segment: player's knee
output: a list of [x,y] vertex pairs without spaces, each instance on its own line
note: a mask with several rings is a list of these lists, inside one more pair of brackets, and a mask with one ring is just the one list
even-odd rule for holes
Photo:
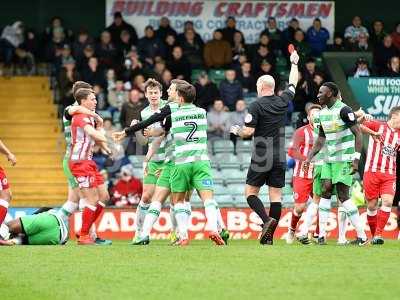
[[388,207],[392,207],[393,202],[393,198],[389,197],[382,197],[382,206]]
[[152,197],[151,193],[147,192],[143,192],[141,200],[143,201],[141,202],[147,203],[151,203],[151,195]]
[[377,200],[375,199],[368,201],[367,205],[367,209],[371,211],[375,211],[377,208]]
[[0,191],[0,199],[2,199],[8,202],[11,202],[12,198],[12,194],[10,190],[8,189],[9,190]]
[[302,214],[304,212],[306,205],[307,204],[295,204],[295,207],[294,208],[297,214]]

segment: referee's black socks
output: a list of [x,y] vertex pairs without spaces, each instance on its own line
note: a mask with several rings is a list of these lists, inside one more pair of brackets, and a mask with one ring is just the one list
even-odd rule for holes
[[251,195],[247,197],[247,201],[250,208],[255,212],[256,212],[263,222],[264,223],[266,223],[269,219],[269,218],[265,210],[264,206],[262,202],[258,197],[254,195]]
[[281,214],[282,206],[281,202],[271,202],[270,204],[269,217],[271,217],[278,221],[280,220]]

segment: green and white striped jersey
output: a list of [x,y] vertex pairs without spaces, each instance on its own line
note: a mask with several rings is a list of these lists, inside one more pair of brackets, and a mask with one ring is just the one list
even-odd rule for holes
[[[164,140],[165,144],[165,162],[174,162],[174,143],[173,143],[171,130],[169,130],[166,135]],[[179,110],[179,106],[177,103],[173,102],[169,102],[168,104],[170,108],[171,112],[171,114],[176,111]],[[170,115],[169,118],[171,117]]]
[[[157,113],[167,102],[163,100],[160,100],[160,104],[157,110],[152,110],[150,106],[150,105],[145,108],[141,111],[141,117],[142,121],[146,120],[147,119],[155,113]],[[152,156],[151,161],[156,162],[161,162],[165,160],[165,141],[162,141],[159,148],[157,152]],[[152,128],[162,128],[161,124],[158,122],[148,127]],[[149,145],[153,142],[155,138],[153,137],[149,137]]]
[[197,161],[209,161],[207,145],[207,119],[205,110],[196,106],[193,104],[184,104],[179,107],[179,109],[171,113],[171,126],[172,142],[175,150],[173,151],[175,164],[182,164]]
[[67,118],[68,110],[72,107],[70,106],[69,106],[65,108],[63,115],[63,119],[64,135],[66,143],[66,150],[65,157],[69,157],[70,156],[71,146],[71,129],[72,115],[70,119]]
[[325,107],[321,110],[319,115],[320,121],[320,125],[322,127],[326,137],[325,143],[327,151],[327,162],[348,162],[353,160],[355,151],[355,137],[349,127],[342,119],[340,113],[342,108],[346,106],[343,102],[337,100],[331,108]]

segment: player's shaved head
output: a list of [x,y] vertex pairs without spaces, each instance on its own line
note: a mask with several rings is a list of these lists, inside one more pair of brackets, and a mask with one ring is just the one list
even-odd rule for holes
[[274,94],[275,86],[275,81],[273,77],[269,75],[264,75],[258,78],[256,86],[257,86],[257,92],[259,97],[267,96],[271,96]]
[[272,88],[275,88],[275,82],[274,78],[270,75],[264,75],[260,77],[259,76],[257,83],[257,84],[261,84]]
[[93,90],[93,86],[88,83],[83,81],[77,81],[73,84],[72,88],[72,92],[73,96],[74,97],[76,101],[77,100],[75,95],[78,90],[81,89],[88,89]]

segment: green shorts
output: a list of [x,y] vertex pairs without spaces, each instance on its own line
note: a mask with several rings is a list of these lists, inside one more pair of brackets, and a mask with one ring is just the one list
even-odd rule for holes
[[53,215],[46,212],[33,215],[28,215],[21,217],[21,223],[30,245],[55,245],[60,244],[60,236],[61,238],[60,226],[57,219],[54,215]]
[[321,196],[322,192],[322,185],[321,178],[322,166],[324,165],[315,165],[313,171],[313,194],[319,196]]
[[165,163],[161,171],[161,173],[159,177],[158,178],[156,185],[162,187],[169,189],[171,189],[170,186],[170,180],[171,174],[174,168],[174,163],[172,162],[169,162]]
[[340,182],[350,187],[352,184],[353,180],[353,176],[354,175],[350,174],[352,170],[352,166],[351,162],[336,162],[332,163],[326,163],[322,166],[321,175],[321,180],[327,180],[325,179],[331,180],[333,185],[334,185]]
[[175,165],[172,171],[170,180],[171,190],[173,192],[186,192],[192,189],[201,190],[213,190],[213,183],[211,166],[209,161],[197,161],[190,163]]
[[78,183],[76,180],[76,179],[71,172],[69,166],[69,159],[68,157],[64,157],[63,162],[63,169],[64,173],[67,178],[68,184],[70,187],[74,189],[79,187]]
[[148,173],[147,171],[147,176],[145,176],[143,180],[143,184],[155,185],[157,183],[158,179],[157,175],[156,177],[156,172],[164,167],[164,162],[157,162],[149,161],[147,165]]

